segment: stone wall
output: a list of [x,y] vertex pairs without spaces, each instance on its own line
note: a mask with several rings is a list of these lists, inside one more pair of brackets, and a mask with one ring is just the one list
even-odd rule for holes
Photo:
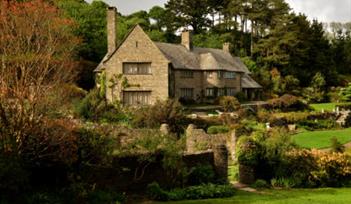
[[235,158],[235,154],[236,138],[235,131],[229,132],[231,133],[219,134],[213,134],[215,135],[208,134],[202,129],[198,129],[193,125],[189,125],[186,131],[186,151],[189,153],[195,153],[201,151],[209,150],[213,149],[218,146],[222,146],[224,145],[228,150],[229,155],[232,160],[236,159]]
[[[175,187],[181,185],[187,185],[182,177],[177,176],[176,171],[167,171],[163,164],[163,157],[162,152],[154,155],[141,155],[143,154],[120,157],[115,157],[113,161],[112,167],[87,170],[94,173],[90,175],[101,183],[95,184],[99,186],[112,187],[116,189],[124,191],[133,190],[145,190],[149,183],[156,182],[165,187]],[[216,175],[216,180],[226,180],[228,175],[227,170],[227,162],[225,155],[227,150],[220,147],[220,151],[207,151],[194,154],[184,154],[182,160],[185,168],[190,169],[193,167],[198,166],[211,165],[215,171]],[[154,160],[146,161],[142,158],[153,156]]]

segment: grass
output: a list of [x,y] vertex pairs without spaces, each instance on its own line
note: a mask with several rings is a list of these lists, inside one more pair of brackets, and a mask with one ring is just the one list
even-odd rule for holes
[[300,146],[306,148],[314,148],[321,149],[330,147],[331,143],[331,139],[332,137],[336,137],[340,143],[345,144],[351,141],[351,128],[347,128],[347,129],[338,130],[318,131],[308,131],[297,134],[293,136],[294,141]]
[[330,112],[334,110],[336,107],[336,105],[341,104],[351,104],[349,103],[321,103],[319,104],[310,104],[311,107],[317,111],[322,111],[322,110],[326,111],[330,111]]
[[[237,191],[236,195],[230,198],[217,199],[199,200],[188,201],[168,202],[166,203],[179,204],[194,204],[198,203],[205,204],[233,204],[231,203],[240,204],[297,204],[295,203],[302,204],[346,204],[350,203],[351,197],[351,188],[340,188],[336,189],[330,188],[325,188],[321,189],[302,189],[280,190],[266,190],[259,193],[252,193],[241,191]],[[165,203],[163,202],[154,202],[157,203]]]

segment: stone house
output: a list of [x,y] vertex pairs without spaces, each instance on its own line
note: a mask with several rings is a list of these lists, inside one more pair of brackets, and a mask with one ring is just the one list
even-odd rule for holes
[[244,92],[250,97],[255,97],[255,93],[259,92],[261,86],[250,77],[250,72],[240,59],[231,55],[229,51],[229,43],[224,43],[223,49],[201,48],[192,45],[191,34],[189,31],[183,31],[181,38],[181,44],[174,44],[153,42],[147,35],[139,25],[134,26],[124,39],[117,47],[116,31],[117,9],[111,6],[107,11],[108,52],[102,61],[95,70],[105,84],[107,101],[112,102],[118,100],[127,105],[152,104],[158,100],[164,100],[170,98],[175,98],[200,102],[210,102],[218,97],[227,95],[234,96],[239,92]]

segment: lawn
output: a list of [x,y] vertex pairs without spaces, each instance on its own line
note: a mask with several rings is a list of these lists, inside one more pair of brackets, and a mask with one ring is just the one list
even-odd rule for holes
[[[236,195],[230,198],[218,199],[198,200],[188,201],[168,202],[166,203],[179,204],[193,204],[197,203],[206,204],[264,204],[324,204],[346,204],[350,203],[351,197],[351,188],[340,188],[336,189],[328,188],[322,189],[303,189],[281,190],[266,190],[259,193],[251,193],[240,191],[237,192]],[[157,203],[165,203],[163,202],[154,202]]]
[[[311,107],[317,111],[323,111],[321,110],[329,111],[333,111],[335,109],[336,105],[340,104],[338,103],[322,103],[318,104],[310,104]],[[344,104],[350,104],[348,103],[341,103]]]
[[331,138],[335,136],[342,144],[345,144],[351,141],[351,128],[347,128],[347,129],[338,130],[318,131],[308,131],[297,134],[293,136],[293,140],[300,146],[306,148],[314,148],[321,149],[330,147],[331,143]]

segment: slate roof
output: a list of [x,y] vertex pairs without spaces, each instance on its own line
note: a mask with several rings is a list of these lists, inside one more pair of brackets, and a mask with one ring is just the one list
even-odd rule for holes
[[242,88],[247,89],[259,89],[263,87],[255,81],[255,80],[251,78],[249,74],[245,73],[247,74],[244,74],[241,81],[242,87]]
[[172,64],[175,69],[205,70],[223,70],[239,72],[250,73],[249,71],[239,58],[235,57],[228,53],[220,49],[194,47],[190,52],[187,48],[180,44],[160,43],[156,41],[156,45]]

